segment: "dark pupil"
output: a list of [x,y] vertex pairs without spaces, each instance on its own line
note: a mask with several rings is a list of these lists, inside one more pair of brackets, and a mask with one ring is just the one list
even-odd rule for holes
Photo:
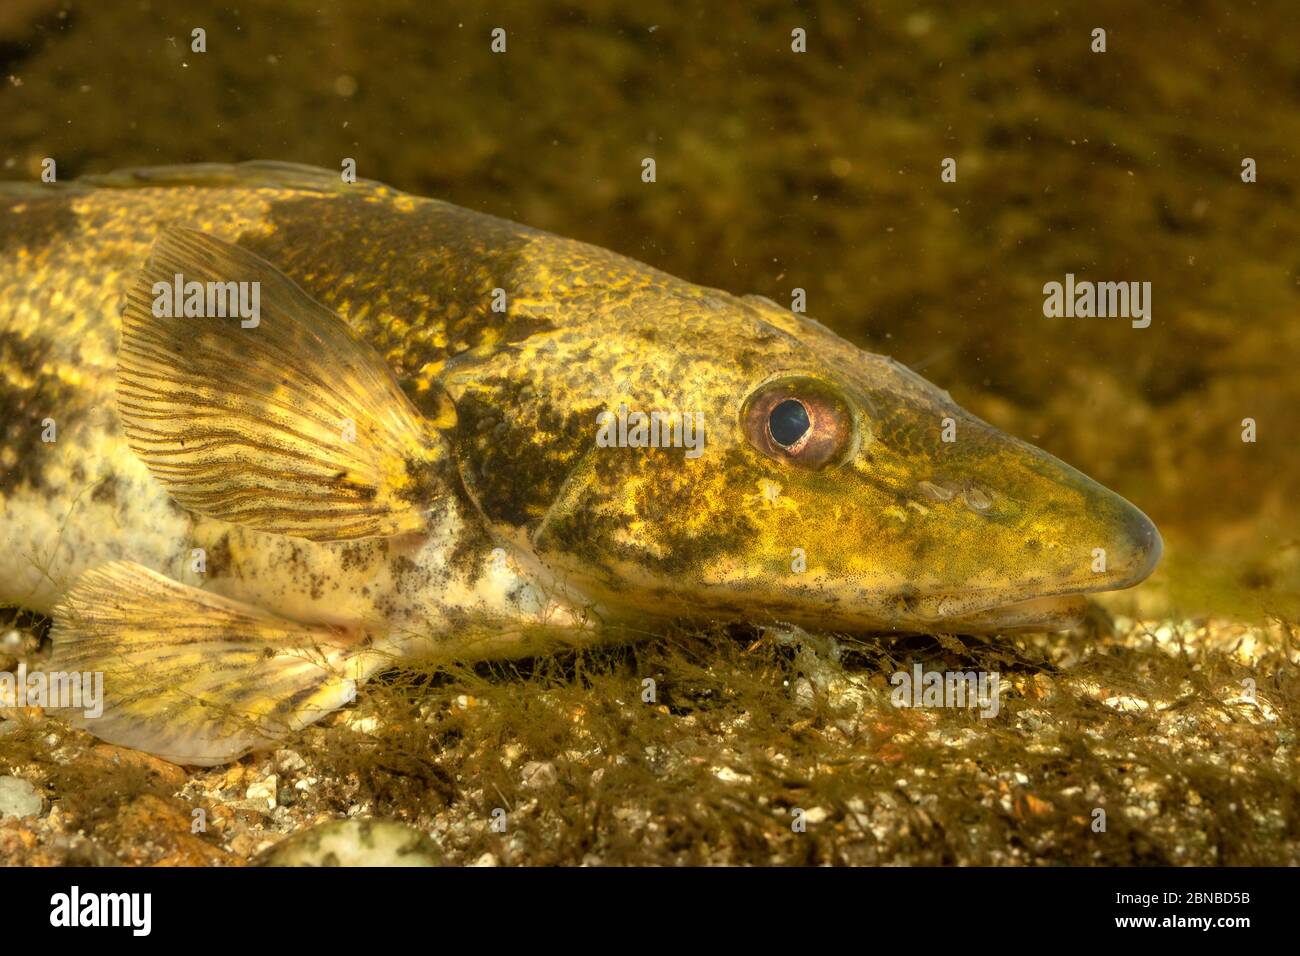
[[772,409],[769,420],[769,428],[774,441],[787,448],[798,442],[810,428],[810,420],[805,406],[797,400],[787,399]]

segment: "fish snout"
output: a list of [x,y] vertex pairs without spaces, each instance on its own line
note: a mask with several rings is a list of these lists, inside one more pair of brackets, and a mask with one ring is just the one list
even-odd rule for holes
[[1163,554],[1163,539],[1153,522],[1131,502],[1067,465],[1040,452],[1032,458],[1032,467],[1006,467],[1000,475],[945,472],[930,474],[913,486],[912,498],[941,517],[950,529],[964,526],[963,539],[976,567],[984,566],[1005,588],[1054,594],[1125,589],[1139,584],[1153,572]]
[[1120,499],[1121,506],[1112,542],[1107,550],[1107,571],[1110,578],[1109,587],[1119,589],[1135,586],[1147,578],[1155,569],[1163,553],[1163,540],[1154,523],[1140,510],[1125,500]]

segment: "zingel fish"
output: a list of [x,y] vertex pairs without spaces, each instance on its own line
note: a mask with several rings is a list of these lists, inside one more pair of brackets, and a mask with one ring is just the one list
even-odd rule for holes
[[897,361],[861,351],[814,321],[759,298],[702,288],[600,248],[322,170],[261,163],[134,170],[57,186],[0,186],[1,601],[54,615],[52,671],[103,673],[105,710],[88,728],[101,738],[191,764],[221,763],[277,740],[347,702],[357,682],[409,656],[512,657],[640,633],[657,618],[740,620],[859,631],[983,632],[1069,626],[1083,609],[1082,593],[1130,587],[1149,575],[1162,550],[1158,532],[1137,508],[1053,457],[982,422]]

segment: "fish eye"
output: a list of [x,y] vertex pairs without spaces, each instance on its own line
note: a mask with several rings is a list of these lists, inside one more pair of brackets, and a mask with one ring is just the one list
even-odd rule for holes
[[805,405],[797,399],[786,399],[776,406],[769,415],[768,430],[775,442],[788,450],[793,451],[800,441],[805,439],[811,431],[811,420]]
[[742,428],[749,443],[769,458],[812,469],[818,469],[841,460],[853,434],[853,421],[847,403],[833,388],[815,379],[801,377],[782,379],[762,386],[746,400],[741,420]]

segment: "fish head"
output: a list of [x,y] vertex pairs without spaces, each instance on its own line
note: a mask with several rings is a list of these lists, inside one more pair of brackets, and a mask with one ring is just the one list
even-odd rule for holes
[[[592,308],[593,318],[537,335],[448,381],[461,417],[461,472],[467,489],[492,524],[564,583],[587,595],[612,618],[663,615],[778,622],[861,631],[979,632],[1070,627],[1081,619],[1085,593],[1131,587],[1150,575],[1162,551],[1153,523],[1129,502],[1040,449],[1006,434],[957,406],[946,392],[890,358],[863,351],[812,320],[755,297],[740,298],[684,284],[645,303]],[[691,426],[703,429],[702,444],[693,449]]]
[[1162,540],[1152,521],[1131,503],[1038,447],[1007,434],[958,406],[948,393],[891,358],[862,351],[816,322],[764,301],[752,301],[762,323],[777,329],[792,348],[765,380],[752,385],[741,406],[734,485],[756,482],[764,488],[748,556],[731,571],[718,561],[714,574],[741,577],[747,568],[766,567],[767,586],[799,595],[788,616],[800,622],[830,621],[840,626],[901,630],[977,632],[1066,628],[1079,623],[1087,606],[1083,594],[1133,587],[1150,575],[1162,554]]

